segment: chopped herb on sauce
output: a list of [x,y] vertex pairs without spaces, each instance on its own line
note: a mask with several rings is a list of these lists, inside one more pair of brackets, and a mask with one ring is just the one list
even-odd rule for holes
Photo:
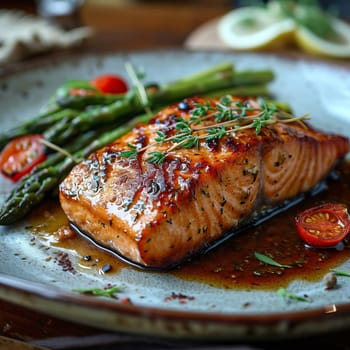
[[281,264],[276,261],[270,257],[266,255],[256,252],[254,252],[254,256],[260,261],[266,264],[282,268],[292,268],[292,266],[288,265]]

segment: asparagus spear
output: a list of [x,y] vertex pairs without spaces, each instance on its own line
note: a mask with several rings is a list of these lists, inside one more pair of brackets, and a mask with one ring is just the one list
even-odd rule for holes
[[[108,122],[126,115],[128,111],[135,114],[143,110],[139,102],[135,101],[132,91],[128,94],[114,95],[116,96],[98,94],[90,96],[69,96],[70,88],[87,88],[87,81],[69,81],[58,88],[50,102],[55,106],[45,113],[29,120],[19,126],[6,131],[0,135],[0,149],[4,147],[10,140],[16,137],[32,133],[45,133],[49,141],[56,142],[61,145],[65,143],[65,138],[69,138],[81,131],[89,129],[86,123],[93,127],[98,124]],[[251,95],[266,95],[259,90],[274,78],[273,73],[269,70],[263,70],[235,72],[231,63],[224,63],[203,71],[162,86],[155,91],[149,93],[149,100],[152,105],[158,105],[172,102],[190,95],[202,94],[221,89],[240,88],[232,90],[234,94]],[[97,104],[102,106],[94,107],[86,111],[81,111],[88,107]],[[72,124],[68,131],[63,132],[73,118]],[[251,93],[247,93],[245,89],[251,89]],[[131,109],[131,101],[135,102]]]
[[244,86],[248,85],[265,84],[270,82],[274,80],[275,77],[273,71],[272,71],[268,69],[263,69],[265,70],[245,70],[237,72],[233,75],[232,84],[234,86]]
[[29,134],[36,133],[40,133],[55,124],[61,120],[63,120],[67,123],[80,112],[73,109],[62,109],[58,109],[58,108],[53,111],[48,112],[40,115],[32,119],[27,121],[16,127],[7,130],[0,134],[0,149],[2,149],[8,142],[17,137]]
[[[77,81],[69,81],[61,85],[50,98],[46,111],[28,120],[13,128],[6,130],[0,134],[0,149],[2,149],[8,142],[17,137],[33,133],[41,133],[43,132],[63,119],[63,124],[68,124],[70,119],[81,113],[82,110],[91,105],[102,104],[108,104],[125,97],[125,94],[115,95],[102,94],[92,87],[89,82],[82,80]],[[72,96],[69,90],[73,88],[88,89],[95,95],[85,96]]]
[[207,93],[203,93],[203,96],[208,97],[219,97],[227,95],[240,96],[252,96],[269,97],[271,94],[266,85],[262,84],[262,85],[258,84],[260,85],[251,85],[236,87],[236,86],[229,88],[227,88],[211,91]]
[[[210,76],[202,74],[198,80],[193,80],[179,81],[161,86],[155,91],[148,94],[148,102],[151,107],[157,106],[175,101],[185,97],[197,94],[204,94],[214,90],[232,87],[236,87],[235,93],[239,94],[240,90],[246,95],[244,91],[245,87],[238,88],[245,80],[251,84],[255,73],[261,89],[262,83],[267,83],[273,79],[273,72],[266,70],[265,71],[245,72],[236,75],[231,72],[226,71],[222,74],[218,74],[215,70],[215,74]],[[45,138],[54,143],[60,145],[64,144],[66,140],[81,132],[83,132],[91,128],[104,123],[116,122],[118,119],[122,122],[124,118],[131,114],[136,114],[141,112],[144,107],[143,102],[138,98],[136,93],[130,95],[107,106],[98,106],[81,113],[71,120],[68,127],[64,120],[54,125],[43,134]],[[256,85],[249,85],[251,90]]]
[[75,95],[69,94],[65,96],[58,97],[56,101],[57,105],[63,108],[71,108],[78,109],[82,110],[88,106],[99,105],[108,105],[124,98],[126,94],[106,94],[97,92],[97,93],[82,95]]
[[[34,170],[15,185],[0,211],[0,216],[4,215],[5,221],[12,223],[16,221],[16,212],[20,210],[27,214],[35,204],[40,202],[58,183],[57,181],[60,177],[62,171],[62,164],[67,163],[65,154],[58,152],[51,156],[45,161],[37,166]],[[87,133],[84,133],[65,148],[66,151],[76,154],[82,149],[90,149],[91,145],[97,143],[99,139],[95,139],[101,134],[101,130],[92,130]],[[74,160],[68,157],[71,167],[74,165]],[[51,179],[56,176],[56,179]],[[0,218],[0,223],[3,221]]]
[[[11,192],[0,209],[0,225],[9,225],[14,223],[25,217],[28,213],[59,185],[60,181],[64,178],[76,163],[72,158],[66,157],[64,160],[49,166],[42,166],[25,177]],[[105,132],[87,146],[79,151],[74,153],[74,158],[80,159],[86,157],[93,152],[125,134],[138,124],[146,122],[150,119],[151,115],[145,114],[134,118],[126,124],[119,127],[111,131]]]
[[85,104],[81,103],[62,104],[56,103],[59,101],[70,95],[71,88],[89,89],[94,92],[98,91],[90,85],[92,84],[85,80],[75,80],[73,81],[68,81],[57,88],[55,92],[50,98],[44,112],[22,123],[18,126],[5,131],[0,134],[0,149],[4,147],[8,142],[17,137],[33,133],[41,133],[64,117],[67,123],[71,117],[77,116],[78,112],[76,106],[83,108],[89,105],[89,101],[85,101]]
[[93,87],[89,81],[85,80],[69,80],[60,85],[49,99],[47,106],[50,108],[59,107],[57,100],[66,96],[70,95],[72,89],[78,89],[89,90],[92,92],[97,92],[97,89]]
[[175,100],[189,96],[206,94],[217,90],[235,88],[235,92],[237,95],[241,94],[241,88],[243,92],[245,88],[249,87],[253,89],[254,86],[263,86],[270,82],[274,79],[274,73],[270,70],[260,70],[258,71],[245,71],[239,72],[229,71],[225,71],[221,74],[217,73],[211,76],[205,76],[198,80],[188,81],[187,80],[183,83],[177,82],[173,84],[171,83],[163,85],[159,89],[149,96],[151,103],[156,104],[160,102],[163,103],[169,103]]
[[[56,156],[57,160],[53,161],[51,157],[51,163],[41,165],[33,172],[27,176],[13,189],[0,210],[0,224],[5,225],[11,224],[22,218],[49,193],[58,185],[62,177],[66,175],[75,164],[74,160],[69,157],[60,162],[61,156]],[[76,114],[68,120],[64,118],[53,123],[44,133],[44,138],[59,146],[66,144],[72,137],[81,135],[102,125],[121,124],[127,116],[134,115],[141,112],[145,106],[132,90],[124,98],[106,106],[97,106],[89,108],[85,111]],[[149,102],[152,107],[178,100],[191,95],[208,93],[218,89],[241,86],[245,81],[251,84],[250,89],[254,89],[252,76],[257,72],[250,74],[245,73],[239,74],[226,64],[215,67],[208,70],[163,86],[148,94]],[[128,123],[102,135],[82,150],[74,153],[75,158],[85,157],[98,148],[102,147],[127,132],[139,122],[147,121],[150,115],[136,117]],[[258,74],[261,86],[273,79],[272,73],[268,71]],[[243,90],[234,90],[238,94]]]
[[98,126],[105,124],[119,121],[122,122],[126,116],[139,113],[143,110],[140,105],[135,105],[131,99],[124,99],[107,106],[97,106],[80,113],[68,123],[62,120],[52,126],[43,133],[45,139],[57,145],[64,145],[67,140],[76,135]]
[[186,76],[181,79],[172,82],[172,85],[182,85],[186,83],[187,82],[191,83],[194,81],[202,81],[213,76],[217,75],[232,74],[234,71],[234,66],[229,62],[224,62],[222,63],[214,66],[208,69]]
[[79,151],[79,150],[88,148],[95,140],[103,133],[108,129],[104,128],[94,129],[90,130],[87,132],[80,135],[72,142],[66,145],[63,150],[65,152],[59,151],[54,153],[50,155],[48,159],[41,163],[35,168],[31,171],[34,172],[38,171],[47,167],[53,166],[57,164],[61,161],[64,160],[67,155],[68,154],[72,155]]

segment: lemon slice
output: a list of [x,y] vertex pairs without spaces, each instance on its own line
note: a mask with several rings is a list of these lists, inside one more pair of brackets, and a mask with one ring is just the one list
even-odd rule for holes
[[296,29],[295,34],[295,39],[300,48],[309,53],[325,56],[343,58],[350,57],[350,25],[343,21],[337,18],[332,18],[331,22],[334,32],[330,37],[326,39],[318,36],[306,28],[301,26]]
[[295,28],[295,23],[292,19],[286,18],[282,18],[265,8],[249,6],[236,9],[230,12],[221,18],[218,24],[218,33],[223,42],[232,48],[240,50],[264,49],[278,46],[282,46],[290,42],[293,37]]

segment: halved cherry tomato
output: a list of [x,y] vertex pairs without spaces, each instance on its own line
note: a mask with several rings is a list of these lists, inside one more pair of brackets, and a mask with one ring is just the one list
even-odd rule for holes
[[19,137],[8,143],[2,151],[0,155],[0,169],[2,174],[13,181],[17,181],[32,170],[35,166],[44,161],[47,157],[45,153],[45,148],[41,141],[43,136],[36,134]]
[[296,222],[297,229],[302,239],[309,245],[315,247],[330,247],[335,246],[345,238],[350,231],[350,217],[346,207],[344,205],[340,204],[327,203],[319,206],[308,209],[297,215]]
[[123,93],[128,91],[128,87],[124,79],[119,76],[110,74],[105,74],[107,75],[101,75],[97,77],[91,81],[92,86],[93,86],[99,90],[104,93],[109,93],[114,94]]

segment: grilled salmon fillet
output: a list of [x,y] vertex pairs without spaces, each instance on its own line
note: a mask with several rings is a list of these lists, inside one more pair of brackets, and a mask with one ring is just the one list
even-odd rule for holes
[[[60,185],[60,199],[61,205],[69,220],[98,244],[116,252],[137,265],[155,268],[168,268],[199,252],[224,236],[228,231],[237,229],[265,211],[310,190],[325,177],[338,161],[349,152],[349,139],[338,135],[330,135],[317,131],[301,122],[286,122],[276,119],[271,123],[238,129],[226,127],[230,131],[219,136],[212,130],[219,125],[213,112],[221,106],[221,100],[194,97],[168,107],[156,114],[147,125],[141,124],[121,138],[94,153],[86,160],[75,166],[70,173]],[[196,128],[197,142],[190,146],[181,141],[181,121]],[[244,100],[233,96],[231,105],[240,106],[240,114],[246,106],[255,106],[257,110],[245,112],[247,120],[258,112],[257,103],[254,99]],[[201,123],[193,121],[195,109],[198,113],[198,107],[202,107]],[[179,144],[175,145],[174,139],[177,135]],[[156,160],[150,160],[151,156],[158,156]],[[238,113],[232,108],[233,114]]]

